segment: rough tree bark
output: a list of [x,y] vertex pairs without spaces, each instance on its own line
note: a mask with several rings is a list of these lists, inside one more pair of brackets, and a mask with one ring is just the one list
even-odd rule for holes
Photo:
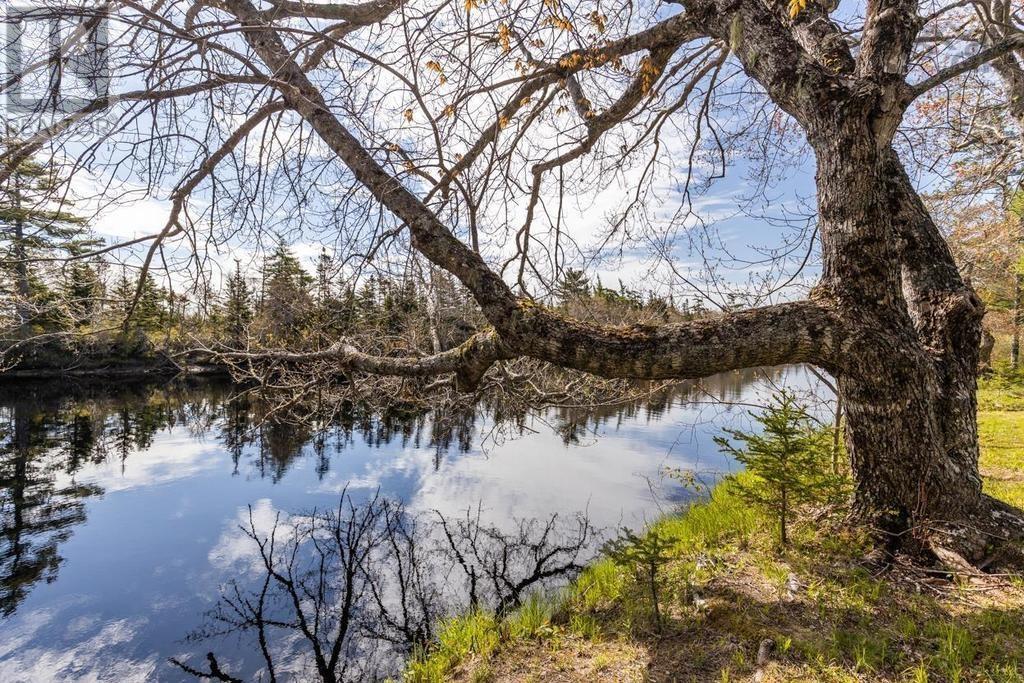
[[[856,508],[862,518],[895,540],[941,536],[947,544],[954,536],[947,532],[978,524],[989,526],[991,506],[981,493],[976,420],[976,378],[983,306],[969,285],[962,279],[948,247],[924,207],[890,144],[905,107],[914,98],[903,77],[917,25],[914,3],[871,2],[862,47],[855,60],[832,57],[830,75],[822,69],[802,68],[779,45],[777,63],[764,58],[766,43],[785,41],[784,36],[752,41],[753,29],[770,31],[770,22],[755,4],[742,15],[745,40],[736,48],[749,73],[763,84],[775,100],[803,125],[816,156],[819,222],[822,239],[823,275],[814,296],[835,311],[845,341],[836,374],[847,416],[846,437],[856,483]],[[955,539],[958,550],[978,557],[979,546],[963,542],[963,536]],[[817,44],[834,49],[838,42],[819,39]],[[811,19],[820,27],[829,25],[823,16]]]

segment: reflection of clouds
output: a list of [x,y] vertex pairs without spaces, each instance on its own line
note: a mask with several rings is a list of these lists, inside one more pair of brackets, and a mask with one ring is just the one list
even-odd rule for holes
[[[129,559],[116,569],[118,581],[94,581],[82,571],[98,565],[76,561],[97,551],[84,543],[73,549],[60,577],[84,588],[88,600],[43,596],[48,608],[25,611],[0,624],[0,681],[101,680],[133,681],[176,676],[159,667],[192,622],[167,618],[187,605],[212,605],[225,579],[236,578],[244,585],[264,573],[256,544],[242,531],[249,528],[248,502],[253,499],[253,521],[261,537],[271,532],[279,510],[266,495],[284,510],[297,513],[333,505],[346,485],[357,503],[379,486],[385,496],[403,499],[412,513],[438,509],[447,516],[460,516],[480,504],[483,524],[507,529],[513,518],[545,518],[556,512],[566,518],[586,509],[595,527],[634,526],[670,508],[683,489],[670,481],[659,491],[658,473],[665,465],[709,470],[730,468],[709,438],[723,426],[748,419],[749,405],[717,404],[713,399],[759,403],[769,394],[769,382],[751,383],[754,373],[733,373],[702,384],[707,393],[695,393],[688,405],[678,400],[625,412],[612,409],[591,412],[586,421],[580,419],[588,411],[550,411],[530,424],[526,434],[507,439],[492,431],[491,420],[479,417],[469,454],[450,448],[440,458],[434,446],[406,447],[397,435],[385,443],[355,440],[320,478],[309,446],[281,481],[234,479],[226,486],[231,464],[221,445],[203,441],[180,427],[155,434],[153,444],[122,461],[115,456],[100,464],[87,464],[73,476],[76,483],[94,483],[108,491],[141,491],[131,505],[144,505],[145,500],[161,500],[153,525],[131,537],[140,560]],[[97,514],[87,522],[120,553],[123,516]],[[282,642],[280,660],[301,681],[305,663],[298,643]],[[281,513],[278,540],[285,543],[305,518]],[[564,419],[581,426],[579,445],[565,446],[558,427]],[[774,381],[803,388],[813,384],[805,370],[795,370]],[[124,587],[131,584],[148,590],[133,602],[122,601]],[[240,673],[253,665],[252,658],[225,659]],[[71,483],[69,474],[56,474],[60,488]],[[433,423],[426,419],[421,433],[431,435]],[[163,494],[149,489],[167,483]]]
[[[97,485],[108,493],[158,485],[191,478],[215,468],[224,463],[223,450],[195,439],[183,432],[164,439],[157,439],[146,451],[134,453],[124,460],[112,456],[99,463],[90,463],[74,474],[74,481],[80,484],[88,483]],[[71,483],[71,477],[62,473],[57,484],[66,485]]]
[[[309,494],[339,494],[347,486],[349,491],[382,488],[383,494],[402,496],[411,512],[439,510],[444,514],[457,516],[482,503],[484,523],[500,526],[514,518],[546,518],[555,512],[568,516],[587,510],[594,525],[635,524],[659,513],[648,477],[656,480],[662,466],[696,467],[700,458],[717,452],[705,453],[707,437],[691,436],[688,418],[675,413],[670,420],[656,420],[643,424],[632,424],[619,431],[601,429],[600,436],[589,435],[582,440],[587,446],[564,446],[560,436],[547,426],[536,426],[536,431],[493,443],[485,454],[478,452],[446,457],[437,468],[434,448],[396,449],[388,458],[366,462],[360,472],[331,471],[307,490]],[[489,425],[481,425],[481,432],[486,432]],[[402,491],[390,490],[399,485]]]
[[380,484],[380,475],[383,470],[398,471],[393,460],[382,467],[377,468],[367,467],[367,473],[362,475],[349,475],[332,471],[323,476],[314,486],[309,489],[310,494],[335,494],[340,495],[344,490],[352,491],[360,489],[376,489]]
[[[255,542],[242,530],[250,528],[250,512],[248,506],[238,509],[236,517],[228,522],[227,526],[208,554],[209,561],[214,568],[221,570],[235,569],[256,573],[264,572],[264,568]],[[260,537],[268,536],[278,521],[276,537],[279,541],[291,538],[294,528],[291,522],[291,516],[276,509],[268,498],[262,498],[252,504],[252,523]]]
[[75,639],[86,636],[90,630],[94,628],[99,622],[99,618],[95,615],[85,615],[73,618],[68,623],[65,632],[65,636],[70,639]]
[[[697,396],[697,402],[684,405],[677,403],[658,416],[643,412],[625,420],[615,417],[581,439],[582,445],[564,446],[559,435],[547,425],[534,425],[536,431],[494,443],[484,455],[479,452],[446,458],[436,471],[433,449],[403,449],[387,460],[370,463],[351,480],[364,488],[387,484],[389,475],[400,474],[415,483],[405,496],[409,511],[439,510],[447,516],[463,514],[467,508],[482,505],[482,522],[501,527],[521,518],[544,518],[554,513],[570,516],[585,510],[595,526],[637,525],[662,513],[660,504],[669,506],[686,494],[676,482],[662,482],[659,475],[665,466],[692,469],[707,475],[734,470],[731,459],[721,454],[711,438],[723,425],[748,422],[751,404],[764,403],[779,384],[803,390],[812,382],[804,368],[790,368],[766,373],[769,380],[753,381],[760,373],[737,373],[706,380],[707,395]],[[347,480],[343,473],[326,478],[319,492],[340,491]],[[486,433],[490,425],[480,424],[479,433]]]
[[[416,482],[425,475],[427,470],[432,469],[434,465],[434,450],[429,448],[417,449],[410,447],[403,448],[397,445],[389,446],[388,458],[370,460],[365,463],[362,472],[334,469],[330,470],[306,491],[310,494],[325,494],[340,495],[342,491],[371,490],[382,487],[389,476],[401,475]],[[396,492],[384,491],[392,496]]]
[[67,626],[64,639],[59,641],[40,633],[55,621],[60,609],[53,608],[31,612],[18,619],[18,628],[6,628],[0,638],[0,679],[8,683],[27,683],[63,680],[129,683],[151,681],[160,659],[156,653],[135,661],[126,656],[126,650],[148,623],[145,619],[120,619],[104,623],[95,617],[78,617]]
[[595,526],[614,526],[621,521],[636,522],[635,516],[654,511],[655,504],[646,479],[639,472],[655,473],[664,462],[664,452],[641,449],[637,443],[607,436],[588,448],[564,448],[553,435],[540,433],[522,437],[497,448],[487,457],[466,457],[447,462],[441,472],[424,475],[421,486],[409,502],[410,509],[421,510],[437,509],[446,515],[458,515],[479,502],[483,507],[483,522],[501,527],[515,518],[543,518],[553,513],[571,515],[586,510]]
[[[0,667],[3,667],[8,657],[17,652],[21,651],[26,644],[41,630],[50,624],[59,611],[59,607],[47,607],[19,615],[15,620],[5,622],[5,629],[0,632]],[[15,621],[17,622],[18,628],[9,628]]]

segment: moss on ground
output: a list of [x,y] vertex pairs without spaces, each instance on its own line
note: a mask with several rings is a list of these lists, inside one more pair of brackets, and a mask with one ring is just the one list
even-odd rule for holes
[[[412,659],[406,677],[409,681],[737,681],[759,676],[762,681],[803,681],[1024,682],[1024,579],[1016,576],[947,579],[909,571],[874,577],[861,563],[867,540],[840,525],[833,514],[803,520],[789,549],[776,548],[770,522],[743,502],[726,479],[707,501],[657,523],[658,531],[673,542],[672,558],[658,573],[662,623],[655,626],[647,590],[631,572],[607,559],[597,560],[564,592],[545,600],[537,598],[499,625],[490,614],[476,613],[448,622],[436,646]],[[982,469],[988,493],[1024,508],[1024,386],[989,381],[979,395]],[[775,645],[759,666],[758,653],[767,639]]]

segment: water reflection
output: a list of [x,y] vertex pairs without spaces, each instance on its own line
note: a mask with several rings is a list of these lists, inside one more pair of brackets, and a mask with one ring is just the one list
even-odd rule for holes
[[[286,673],[289,680],[333,682],[379,680],[400,674],[403,661],[416,649],[430,644],[439,618],[478,607],[492,609],[499,617],[522,605],[532,592],[566,581],[581,570],[583,559],[593,551],[596,533],[583,517],[567,522],[554,515],[545,520],[519,519],[509,532],[484,524],[474,512],[450,520],[439,514],[409,514],[402,503],[377,494],[359,502],[343,492],[336,508],[304,514],[288,514],[270,510],[266,503],[249,508],[231,545],[230,561],[246,578],[230,580],[201,626],[190,634],[189,641],[215,648],[231,635],[263,661],[256,674],[273,682]],[[171,659],[180,670],[201,679],[241,681],[235,674],[248,668],[210,651],[204,656]]]
[[[61,560],[57,547],[70,535],[73,526],[86,520],[83,499],[101,492],[94,486],[72,484],[57,485],[54,468],[65,460],[69,469],[90,453],[91,425],[87,418],[75,416],[68,424],[62,426],[67,440],[50,441],[54,436],[54,424],[22,403],[9,411],[0,424],[0,521],[4,543],[0,551],[0,611],[5,617],[12,614],[34,584],[41,580],[55,581]],[[53,446],[62,455],[54,459],[45,456]]]
[[[392,409],[380,415],[358,405],[336,406],[327,419],[310,420],[305,406],[268,415],[269,406],[234,386],[210,382],[98,385],[21,384],[0,386],[0,613],[0,680],[95,678],[101,680],[181,680],[181,671],[164,664],[169,656],[202,665],[181,636],[193,631],[237,570],[244,547],[238,540],[239,514],[251,505],[269,515],[335,506],[343,489],[365,497],[379,488],[414,518],[438,509],[447,519],[461,519],[469,507],[479,510],[478,525],[508,534],[512,518],[545,520],[558,511],[564,520],[585,507],[597,527],[633,523],[658,512],[646,481],[666,463],[716,470],[728,468],[704,436],[729,408],[698,409],[694,406],[713,398],[733,402],[754,401],[751,385],[765,375],[749,370],[686,385],[631,404],[586,409],[562,408],[531,415],[506,414],[493,402],[443,413]],[[242,649],[229,654],[233,670],[252,672],[261,668],[259,655]]]

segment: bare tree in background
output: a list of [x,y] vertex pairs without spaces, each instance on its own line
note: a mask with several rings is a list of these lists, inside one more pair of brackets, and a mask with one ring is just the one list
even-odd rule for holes
[[[625,2],[427,2],[388,0],[351,4],[273,0],[165,0],[154,3],[105,1],[92,10],[52,6],[53,13],[77,13],[83,22],[107,12],[117,92],[6,145],[0,182],[25,159],[61,153],[106,182],[99,200],[117,203],[126,192],[162,197],[169,205],[165,227],[126,246],[145,245],[144,268],[174,243],[198,258],[217,245],[246,244],[285,224],[330,231],[346,265],[412,250],[462,282],[490,326],[454,349],[427,356],[381,357],[362,352],[343,340],[314,356],[346,372],[421,377],[453,375],[461,389],[471,389],[503,361],[525,357],[604,377],[660,379],[698,377],[743,367],[807,362],[832,373],[842,396],[859,516],[897,546],[945,548],[978,562],[995,539],[1021,536],[1021,516],[982,494],[978,465],[976,377],[983,305],[965,280],[892,145],[910,105],[933,88],[1020,51],[1018,34],[986,40],[970,56],[942,61],[918,52],[919,39],[943,10],[908,0],[870,0],[861,15],[835,21],[821,5],[797,0],[680,0],[678,12]],[[674,263],[676,238],[696,221],[695,189],[725,168],[726,145],[800,134],[815,158],[821,277],[808,298],[683,322],[622,327],[581,323],[537,302],[564,270],[572,239],[562,211],[575,194],[602,191],[623,194],[623,205],[606,220],[585,212],[611,247],[643,243]],[[89,144],[73,141],[75,127],[99,114],[113,122],[112,132]],[[657,207],[658,179],[676,177],[681,207],[667,218]]]

